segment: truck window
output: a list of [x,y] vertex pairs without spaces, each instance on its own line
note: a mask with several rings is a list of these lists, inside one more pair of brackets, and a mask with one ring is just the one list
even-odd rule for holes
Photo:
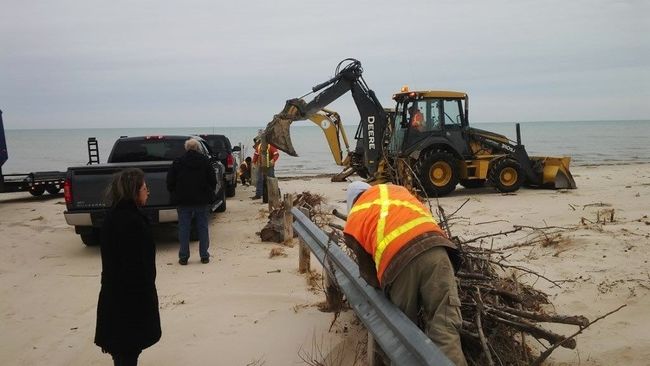
[[113,149],[110,161],[115,163],[124,162],[159,161],[173,160],[184,154],[184,140],[179,140],[152,139],[148,140],[130,140],[118,141]]

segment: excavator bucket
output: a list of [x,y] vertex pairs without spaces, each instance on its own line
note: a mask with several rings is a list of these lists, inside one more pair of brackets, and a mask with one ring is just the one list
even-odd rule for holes
[[569,157],[531,157],[531,161],[533,161],[535,165],[539,164],[543,167],[542,185],[548,187],[559,189],[576,189],[577,187],[574,179],[569,170],[569,166],[571,158]]
[[290,135],[290,124],[295,121],[305,119],[299,107],[305,103],[300,99],[293,99],[287,101],[282,111],[274,116],[272,121],[268,123],[263,133],[267,143],[271,144],[282,151],[292,156],[298,156],[293,146]]

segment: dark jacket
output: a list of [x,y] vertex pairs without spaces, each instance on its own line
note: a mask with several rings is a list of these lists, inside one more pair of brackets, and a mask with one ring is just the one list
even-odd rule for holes
[[174,204],[183,205],[191,205],[210,204],[216,200],[216,196],[215,191],[217,183],[216,173],[207,157],[193,150],[189,150],[185,154],[174,161],[167,175],[167,188],[171,195],[171,199]]
[[155,284],[156,273],[155,258],[156,252],[148,220],[138,209],[133,201],[125,201],[119,203],[108,212],[101,230],[101,252],[102,266],[101,287],[98,304],[95,343],[108,353],[115,353],[142,350],[156,343],[161,338],[161,332],[157,292]]

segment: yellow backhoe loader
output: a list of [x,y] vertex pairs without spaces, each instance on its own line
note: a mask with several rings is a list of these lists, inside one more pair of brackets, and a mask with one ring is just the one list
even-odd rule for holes
[[[297,155],[291,141],[289,125],[294,121],[310,119],[323,129],[337,164],[346,166],[343,175],[352,171],[372,182],[392,182],[413,187],[429,197],[443,196],[453,191],[459,183],[468,188],[482,187],[488,182],[501,192],[514,192],[523,184],[534,187],[559,188],[577,188],[569,169],[570,157],[530,157],[521,143],[520,127],[517,123],[517,140],[513,141],[502,135],[470,127],[469,118],[468,97],[466,93],[450,91],[411,91],[406,87],[392,97],[397,103],[393,113],[383,108],[362,77],[363,70],[359,61],[346,58],[338,65],[333,78],[312,88],[312,93],[319,93],[308,103],[304,97],[288,100],[284,109],[268,124],[264,133],[266,141],[292,156]],[[361,117],[355,137],[357,144],[355,150],[351,151],[338,114],[323,108],[350,90]],[[348,155],[344,158],[338,135],[342,135]]]

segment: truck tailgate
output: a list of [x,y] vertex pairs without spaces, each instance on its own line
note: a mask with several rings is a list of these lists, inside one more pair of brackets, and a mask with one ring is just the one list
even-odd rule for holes
[[118,172],[127,167],[133,167],[142,169],[145,174],[145,180],[150,191],[150,195],[146,207],[158,207],[171,206],[170,197],[169,193],[166,188],[166,176],[172,161],[165,161],[163,162],[155,162],[133,163],[124,164],[120,163],[89,166],[71,167],[68,171],[68,176],[72,192],[72,204],[68,206],[68,210],[77,210],[105,208],[108,188],[114,173]]

